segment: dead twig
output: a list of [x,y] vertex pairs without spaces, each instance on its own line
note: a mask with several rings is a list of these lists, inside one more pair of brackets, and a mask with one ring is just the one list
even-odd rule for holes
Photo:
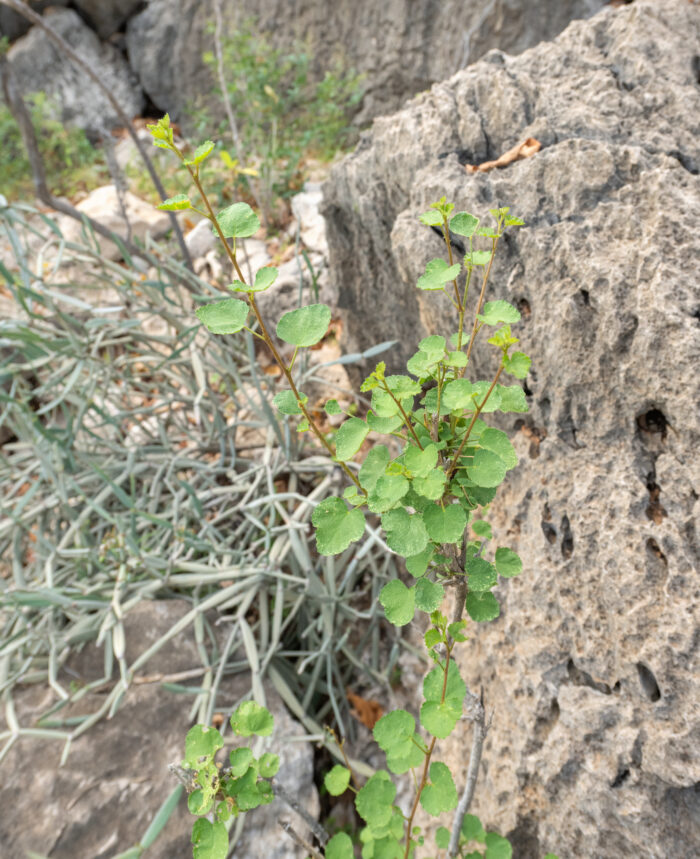
[[465,786],[455,814],[447,856],[452,859],[458,855],[459,838],[463,820],[469,809],[475,790],[484,743],[490,724],[487,727],[483,699],[483,687],[479,697],[469,692],[471,716],[474,726],[472,745]]
[[493,169],[506,166],[516,161],[531,157],[541,149],[541,142],[531,137],[518,144],[495,160],[484,162],[478,165],[465,165],[466,173],[487,172]]
[[272,787],[275,795],[284,802],[295,812],[299,815],[313,833],[321,845],[325,845],[329,841],[329,836],[324,827],[307,812],[294,797],[293,797],[279,784],[273,783]]
[[284,829],[285,833],[298,845],[306,851],[312,859],[323,859],[322,853],[320,853],[294,830],[289,822],[280,822],[280,826]]

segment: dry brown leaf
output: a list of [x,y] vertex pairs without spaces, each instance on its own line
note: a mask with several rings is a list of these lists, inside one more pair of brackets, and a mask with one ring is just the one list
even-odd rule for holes
[[352,706],[351,713],[356,719],[366,726],[369,730],[373,730],[374,727],[383,714],[383,710],[380,704],[375,700],[368,700],[348,689],[346,692],[347,698]]
[[530,137],[506,152],[496,160],[484,162],[479,165],[466,165],[465,169],[467,173],[487,172],[494,168],[506,166],[516,161],[531,157],[541,149],[541,143],[534,138]]

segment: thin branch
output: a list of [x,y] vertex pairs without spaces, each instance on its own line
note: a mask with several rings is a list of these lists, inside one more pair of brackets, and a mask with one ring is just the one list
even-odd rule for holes
[[298,845],[306,851],[312,859],[323,859],[323,856],[310,844],[297,833],[288,822],[280,822],[280,826],[284,829],[285,833]]
[[294,797],[293,797],[279,784],[273,783],[272,788],[275,795],[284,802],[295,812],[299,815],[313,833],[321,845],[325,845],[329,841],[329,836],[324,827],[307,812]]
[[456,810],[447,854],[450,859],[454,859],[458,854],[459,838],[463,820],[469,809],[474,795],[484,743],[488,730],[485,721],[485,711],[483,703],[483,687],[480,699],[470,693],[473,713],[472,718],[474,725],[473,740],[464,791]]
[[[97,85],[114,110],[123,126],[127,129],[133,140],[137,150],[144,163],[156,189],[162,200],[167,199],[166,191],[147,152],[133,126],[131,121],[109,88],[87,62],[76,53],[72,48],[55,30],[45,23],[44,19],[21,0],[0,0],[0,5],[6,5],[44,31],[60,50]],[[170,211],[169,217],[187,268],[193,271],[193,264],[178,221],[174,213]]]

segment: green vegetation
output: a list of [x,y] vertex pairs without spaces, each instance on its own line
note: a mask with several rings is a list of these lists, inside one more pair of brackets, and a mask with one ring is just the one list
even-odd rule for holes
[[[260,206],[265,222],[274,221],[275,201],[279,198],[285,199],[301,188],[303,163],[308,157],[327,160],[352,142],[354,133],[349,116],[362,95],[361,78],[337,64],[318,81],[312,67],[312,57],[300,47],[290,54],[274,48],[268,35],[257,31],[253,20],[247,20],[222,41],[222,54],[226,84],[224,96],[228,101],[235,120],[240,141],[237,150],[228,122],[220,109],[216,110],[217,122],[209,106],[194,110],[193,116],[199,128],[214,129],[219,139],[229,139],[230,149],[221,149],[218,154],[234,181],[233,193],[248,195],[252,192]],[[216,60],[214,52],[205,54],[205,60],[216,77]],[[244,154],[246,163],[240,163]]]
[[[326,777],[325,788],[334,796],[353,790],[356,811],[365,824],[359,834],[364,859],[410,859],[426,840],[415,819],[419,807],[434,818],[457,810],[451,830],[439,829],[435,846],[454,857],[510,858],[511,844],[498,833],[484,831],[478,819],[466,816],[476,779],[468,780],[461,800],[449,767],[436,759],[438,741],[451,735],[462,715],[465,701],[480,703],[467,689],[452,655],[457,646],[467,641],[468,622],[489,622],[500,616],[499,602],[492,592],[499,579],[520,575],[522,561],[510,547],[494,547],[487,517],[498,487],[519,460],[507,435],[482,420],[488,412],[527,412],[524,391],[517,382],[527,376],[531,359],[514,348],[518,342],[510,327],[520,321],[520,312],[507,301],[484,301],[496,251],[506,230],[524,225],[506,206],[491,210],[488,223],[441,198],[419,217],[422,224],[443,234],[446,258],[431,259],[416,286],[421,290],[441,292],[453,303],[456,319],[453,332],[424,338],[407,365],[408,375],[387,375],[385,362],[379,363],[360,388],[371,397],[370,409],[364,419],[350,414],[332,439],[312,414],[293,370],[299,351],[321,342],[331,319],[330,307],[315,303],[284,314],[276,324],[276,340],[256,303],[256,294],[274,284],[276,269],[263,269],[247,284],[237,258],[237,240],[255,233],[260,221],[248,204],[237,202],[216,214],[202,184],[201,169],[213,146],[207,140],[189,159],[175,141],[168,116],[149,127],[156,146],[173,152],[185,167],[198,195],[194,202],[183,194],[163,204],[162,209],[192,209],[209,219],[237,277],[228,289],[243,295],[199,307],[195,313],[212,335],[246,332],[266,344],[284,378],[287,388],[274,399],[280,413],[297,422],[297,432],[311,432],[349,479],[342,497],[330,496],[316,505],[312,518],[320,556],[342,554],[379,519],[389,548],[404,559],[414,584],[396,578],[384,585],[379,595],[387,620],[399,628],[413,621],[417,610],[429,617],[424,643],[433,668],[424,679],[419,729],[412,714],[400,709],[384,715],[374,727],[374,738],[386,755],[387,770],[378,770],[358,789],[350,762],[334,767]],[[228,850],[227,820],[272,796],[259,763],[246,756],[246,773],[218,771],[213,757],[224,741],[217,732],[212,746],[211,729],[198,724],[187,737],[188,748],[206,733],[207,745],[198,757],[187,753],[183,765],[194,771],[200,795],[189,807],[198,816],[213,811],[214,822],[198,820],[194,826],[195,859],[224,859]],[[493,348],[496,369],[490,379],[472,380],[466,377],[474,345],[480,334]],[[411,770],[416,791],[408,814],[395,804],[397,789],[390,773],[400,775]],[[326,859],[354,859],[353,843],[347,833],[337,833],[325,846]],[[392,437],[388,444],[373,443],[359,470],[353,460],[373,429]],[[453,588],[455,602],[451,621],[440,611],[449,585]],[[456,261],[451,234],[464,239],[469,251]],[[474,723],[482,741],[487,729],[482,708]],[[256,724],[272,729],[260,706],[254,705]],[[337,400],[329,400],[325,409],[332,414],[341,413]],[[232,728],[239,736],[245,721],[233,715]],[[470,767],[478,765],[482,746],[475,746]],[[288,358],[279,340],[293,348]],[[503,384],[506,375],[516,384]]]
[[[55,111],[45,93],[39,92],[28,97],[30,112],[36,130],[40,153],[43,159],[50,187],[56,195],[74,196],[79,190],[89,190],[107,181],[108,174],[100,153],[89,141],[84,131],[66,126],[54,117]],[[17,199],[34,195],[30,166],[18,127],[7,106],[0,102],[0,175],[2,179],[2,192],[8,198]]]

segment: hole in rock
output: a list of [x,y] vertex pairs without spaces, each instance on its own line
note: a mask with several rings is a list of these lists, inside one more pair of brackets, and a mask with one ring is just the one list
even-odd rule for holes
[[621,787],[629,777],[630,773],[630,769],[625,767],[618,770],[618,772],[615,778],[611,783],[611,788],[615,789]]
[[572,658],[567,661],[567,672],[569,680],[573,685],[580,686],[585,686],[603,694],[608,695],[612,693],[611,687],[606,683],[596,680],[587,672],[576,666]]
[[520,312],[523,319],[528,320],[532,316],[531,306],[528,300],[523,297],[517,301],[517,306]]
[[566,561],[572,556],[574,548],[574,541],[568,517],[566,514],[562,517],[561,524],[561,530],[562,536],[561,549],[562,555]]
[[659,526],[667,515],[667,512],[660,501],[661,489],[654,479],[655,475],[652,471],[647,476],[646,484],[649,494],[649,503],[646,509],[646,514],[648,518]]
[[636,666],[639,678],[640,684],[647,698],[654,703],[661,699],[661,693],[655,677],[652,671],[644,663],[638,662]]
[[668,564],[667,559],[665,555],[661,549],[658,543],[655,539],[650,537],[646,542],[646,548],[648,552],[658,559],[662,561],[665,566],[669,565]]
[[653,408],[637,416],[636,420],[639,430],[643,433],[660,435],[662,439],[666,439],[667,434],[668,422],[664,414],[660,409]]

